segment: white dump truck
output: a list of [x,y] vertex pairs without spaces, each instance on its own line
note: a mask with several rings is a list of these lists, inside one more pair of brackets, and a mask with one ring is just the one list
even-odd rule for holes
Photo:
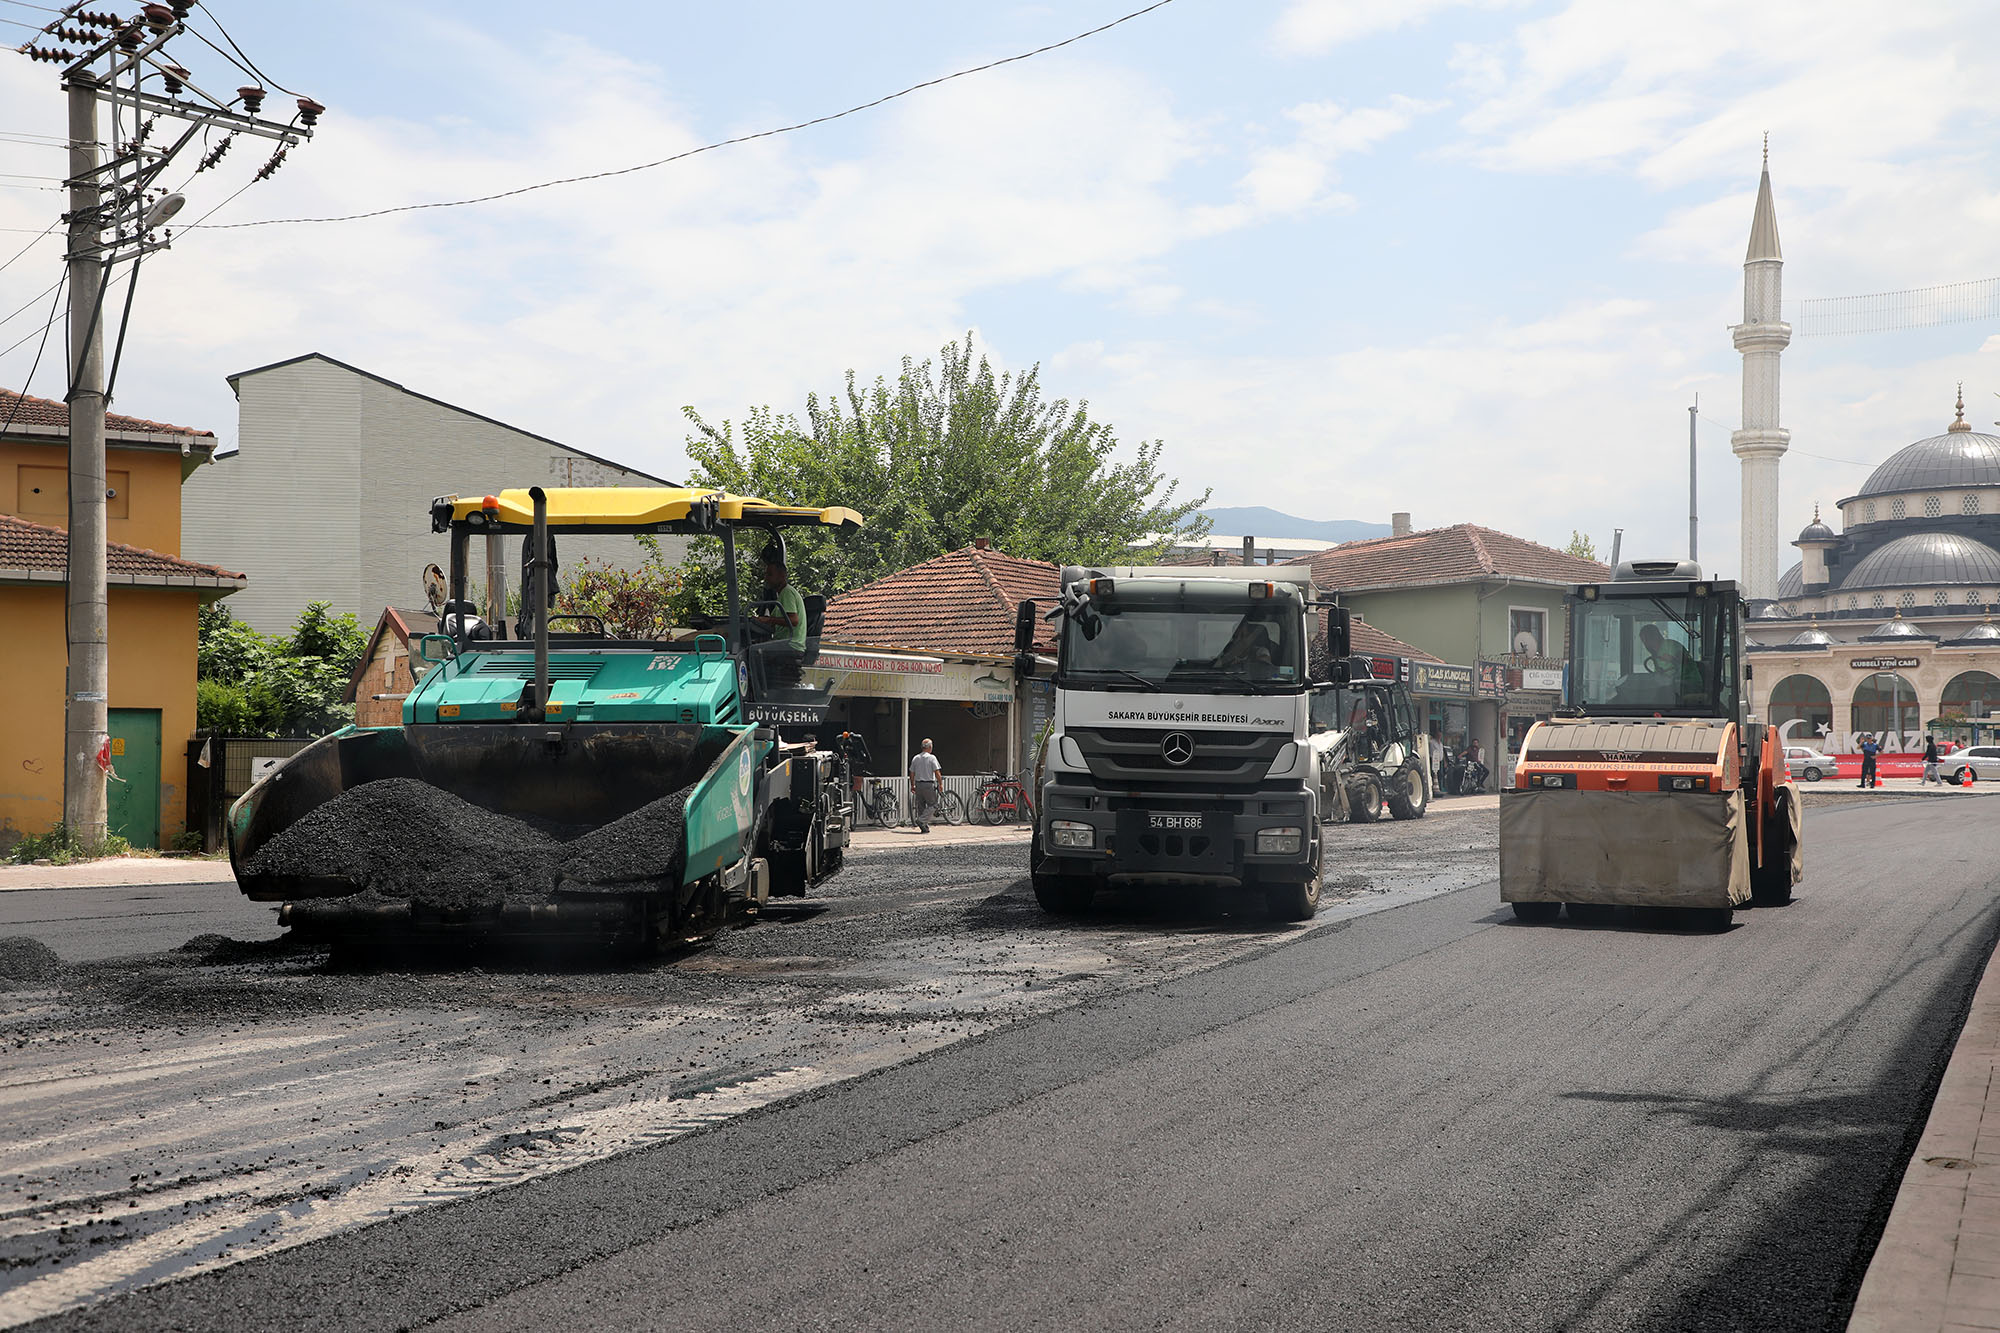
[[[1274,917],[1305,920],[1317,910],[1321,886],[1323,797],[1312,719],[1314,691],[1333,686],[1334,667],[1313,679],[1311,637],[1319,609],[1330,609],[1326,655],[1344,677],[1348,616],[1314,602],[1309,572],[1303,567],[1168,567],[1062,570],[1060,603],[1047,614],[1059,625],[1054,718],[1035,776],[1035,824],[1030,855],[1033,886],[1043,909],[1066,914],[1086,909],[1099,887],[1205,886],[1260,895]],[[1031,648],[1039,611],[1031,601],[1022,605],[1016,645],[1023,671],[1034,670]]]

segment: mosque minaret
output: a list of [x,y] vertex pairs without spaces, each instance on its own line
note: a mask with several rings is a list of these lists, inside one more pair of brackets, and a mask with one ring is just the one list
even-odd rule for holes
[[1740,586],[1747,599],[1776,598],[1780,571],[1779,464],[1789,445],[1790,433],[1779,425],[1780,355],[1791,338],[1790,326],[1782,321],[1782,259],[1769,171],[1767,143],[1744,269],[1744,321],[1733,329],[1733,343],[1743,357],[1741,428],[1732,433],[1732,450],[1742,461]]

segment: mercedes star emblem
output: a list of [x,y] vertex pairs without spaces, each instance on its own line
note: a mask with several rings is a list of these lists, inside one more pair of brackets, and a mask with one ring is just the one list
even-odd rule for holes
[[1161,744],[1162,755],[1169,764],[1175,766],[1184,766],[1192,759],[1194,752],[1194,745],[1191,737],[1185,733],[1173,732],[1164,737]]

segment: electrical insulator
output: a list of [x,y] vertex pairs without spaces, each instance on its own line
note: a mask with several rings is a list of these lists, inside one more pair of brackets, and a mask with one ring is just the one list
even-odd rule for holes
[[89,27],[106,28],[117,26],[123,21],[115,14],[92,11],[82,11],[70,16],[75,21]]
[[66,63],[75,61],[78,57],[76,53],[63,49],[23,47],[19,50],[32,60],[56,63]]
[[96,40],[95,34],[80,28],[65,27],[54,28],[52,35],[63,40],[84,43],[90,43]]
[[254,115],[259,112],[266,94],[265,90],[257,86],[245,86],[238,89],[238,95],[247,113]]
[[281,148],[256,172],[256,179],[261,181],[269,178],[282,165],[287,153],[287,149]]
[[198,171],[207,170],[215,166],[227,152],[233,142],[233,136],[224,139],[210,152],[203,158],[198,167]]
[[119,46],[127,51],[136,50],[141,43],[143,36],[142,26],[138,21],[134,21],[121,28],[116,35],[116,39]]
[[179,95],[183,90],[185,82],[191,76],[186,69],[176,66],[166,66],[161,72],[163,83],[170,95]]
[[297,102],[300,122],[307,128],[315,126],[319,117],[326,111],[326,107],[307,97],[300,97]]
[[176,19],[184,21],[193,7],[193,0],[168,0]]
[[172,26],[176,19],[174,11],[165,4],[149,3],[143,7],[140,17],[147,26],[156,32],[163,32]]

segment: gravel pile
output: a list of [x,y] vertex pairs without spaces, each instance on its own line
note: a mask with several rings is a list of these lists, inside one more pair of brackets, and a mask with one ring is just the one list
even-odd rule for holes
[[66,969],[62,959],[46,944],[39,940],[24,936],[0,937],[0,989],[10,989],[47,983],[56,979]]
[[685,858],[684,810],[690,786],[564,843],[520,820],[493,813],[419,780],[396,778],[360,784],[314,810],[270,840],[247,862],[248,873],[331,878],[348,881],[371,901],[410,901],[441,910],[477,909],[508,901],[547,901],[561,881],[592,885],[651,880],[678,875]]

